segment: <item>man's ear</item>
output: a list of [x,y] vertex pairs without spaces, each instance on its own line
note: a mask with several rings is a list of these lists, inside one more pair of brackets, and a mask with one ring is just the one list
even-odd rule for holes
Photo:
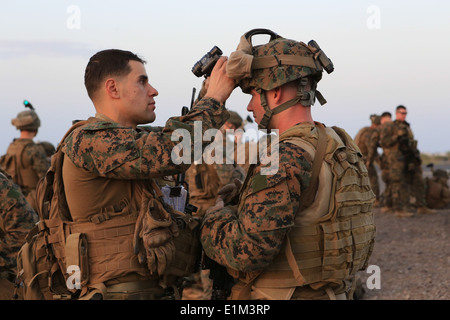
[[271,90],[272,92],[272,96],[275,103],[279,103],[281,102],[282,94],[282,85]]
[[120,98],[119,90],[117,81],[115,79],[111,78],[110,78],[106,80],[104,86],[105,84],[105,89],[107,93],[111,98],[116,99]]

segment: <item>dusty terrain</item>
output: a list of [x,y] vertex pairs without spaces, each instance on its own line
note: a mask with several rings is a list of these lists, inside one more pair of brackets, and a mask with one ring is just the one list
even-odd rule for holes
[[450,246],[449,242],[450,226],[450,210],[437,210],[436,214],[416,215],[410,218],[400,218],[391,214],[381,213],[379,209],[374,209],[377,229],[375,246],[369,264],[379,266],[380,289],[368,289],[367,284],[371,285],[376,283],[374,271],[359,273],[360,278],[365,292],[362,298],[364,300],[450,300]]

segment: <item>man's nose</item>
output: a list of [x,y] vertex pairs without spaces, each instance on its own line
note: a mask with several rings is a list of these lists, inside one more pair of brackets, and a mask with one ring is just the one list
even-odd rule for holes
[[154,87],[149,84],[147,85],[149,85],[149,89],[148,92],[149,96],[157,96],[159,93]]

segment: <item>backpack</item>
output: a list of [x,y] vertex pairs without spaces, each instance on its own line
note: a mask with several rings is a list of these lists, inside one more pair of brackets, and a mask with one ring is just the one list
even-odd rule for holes
[[20,173],[20,169],[25,167],[21,162],[22,156],[25,149],[29,146],[33,145],[33,142],[30,142],[26,144],[21,143],[21,144],[14,143],[9,146],[6,154],[2,155],[0,158],[0,165],[11,177],[14,182],[22,187],[24,186],[24,182],[21,174]]
[[[17,257],[17,280],[23,289],[23,296],[25,300],[36,300],[67,299],[79,294],[79,290],[69,289],[67,285],[70,277],[66,272],[65,264],[59,259],[64,252],[56,251],[52,242],[60,233],[64,220],[70,220],[70,215],[65,197],[62,179],[56,179],[57,176],[62,177],[62,166],[64,155],[61,149],[65,138],[77,127],[83,125],[88,121],[81,121],[72,126],[64,136],[51,160],[51,165],[45,176],[39,180],[36,189],[36,199],[39,221],[27,234],[26,241],[20,250]],[[81,270],[82,279],[86,279],[86,274]],[[83,269],[83,263],[79,264]]]

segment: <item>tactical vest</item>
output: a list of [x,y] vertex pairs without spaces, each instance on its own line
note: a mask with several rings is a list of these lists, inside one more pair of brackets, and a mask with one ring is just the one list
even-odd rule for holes
[[[74,217],[69,210],[62,175],[81,174],[83,178],[90,173],[80,172],[65,156],[63,151],[65,138],[76,128],[91,120],[76,123],[65,135],[52,158],[51,167],[37,189],[39,223],[28,235],[27,243],[19,253],[18,268],[25,274],[24,278],[25,295],[32,299],[70,299],[74,298],[89,299],[94,293],[98,292],[105,296],[109,279],[123,283],[141,283],[141,288],[120,286],[120,291],[134,291],[153,287],[157,288],[160,278],[150,274],[145,264],[140,264],[134,251],[133,240],[135,225],[139,211],[147,208],[140,205],[145,198],[162,196],[157,184],[145,185],[141,182],[114,181],[113,190],[123,190],[123,197],[114,203],[98,199],[97,213],[83,218],[76,205],[74,209]],[[180,251],[175,254],[179,256],[187,252],[193,254],[191,232],[182,232],[180,238],[184,243],[174,245]],[[71,275],[71,266],[79,266],[80,283],[81,289],[68,289],[67,284]],[[91,192],[97,194],[102,188],[101,184],[107,184],[109,179],[98,178],[85,185]],[[166,270],[176,275],[186,272],[186,265],[173,262]],[[74,203],[85,201],[79,193],[70,199]],[[186,225],[192,226],[191,220],[186,219]],[[35,264],[30,268],[30,261]],[[155,191],[157,195],[153,195],[151,191]]]
[[28,193],[31,189],[35,189],[38,182],[39,178],[33,168],[29,158],[24,155],[24,151],[26,147],[34,145],[33,141],[29,139],[15,139],[9,146],[6,154],[2,157],[0,162],[2,166],[8,173],[12,177],[13,181],[17,184],[22,188],[24,192]]
[[198,209],[196,213],[197,216],[203,216],[208,208],[214,205],[217,197],[217,192],[221,185],[219,177],[212,163],[211,165],[204,163],[200,164],[193,164],[186,173],[187,182],[189,186],[189,195],[192,202]]
[[[298,125],[284,132],[279,138],[279,142],[298,145],[311,155],[315,163],[320,160],[317,192],[312,192],[312,204],[296,213],[295,224],[288,234],[284,247],[270,266],[261,272],[240,273],[240,282],[231,298],[245,299],[252,297],[275,299],[289,299],[297,288],[308,286],[314,290],[322,289],[328,291],[330,285],[337,286],[347,280],[351,280],[357,272],[366,268],[374,244],[375,228],[372,209],[375,196],[371,189],[367,171],[358,148],[345,131],[336,127],[325,128],[326,138],[323,160],[315,159],[318,142],[317,122],[315,127]],[[300,205],[306,199],[301,196]]]

